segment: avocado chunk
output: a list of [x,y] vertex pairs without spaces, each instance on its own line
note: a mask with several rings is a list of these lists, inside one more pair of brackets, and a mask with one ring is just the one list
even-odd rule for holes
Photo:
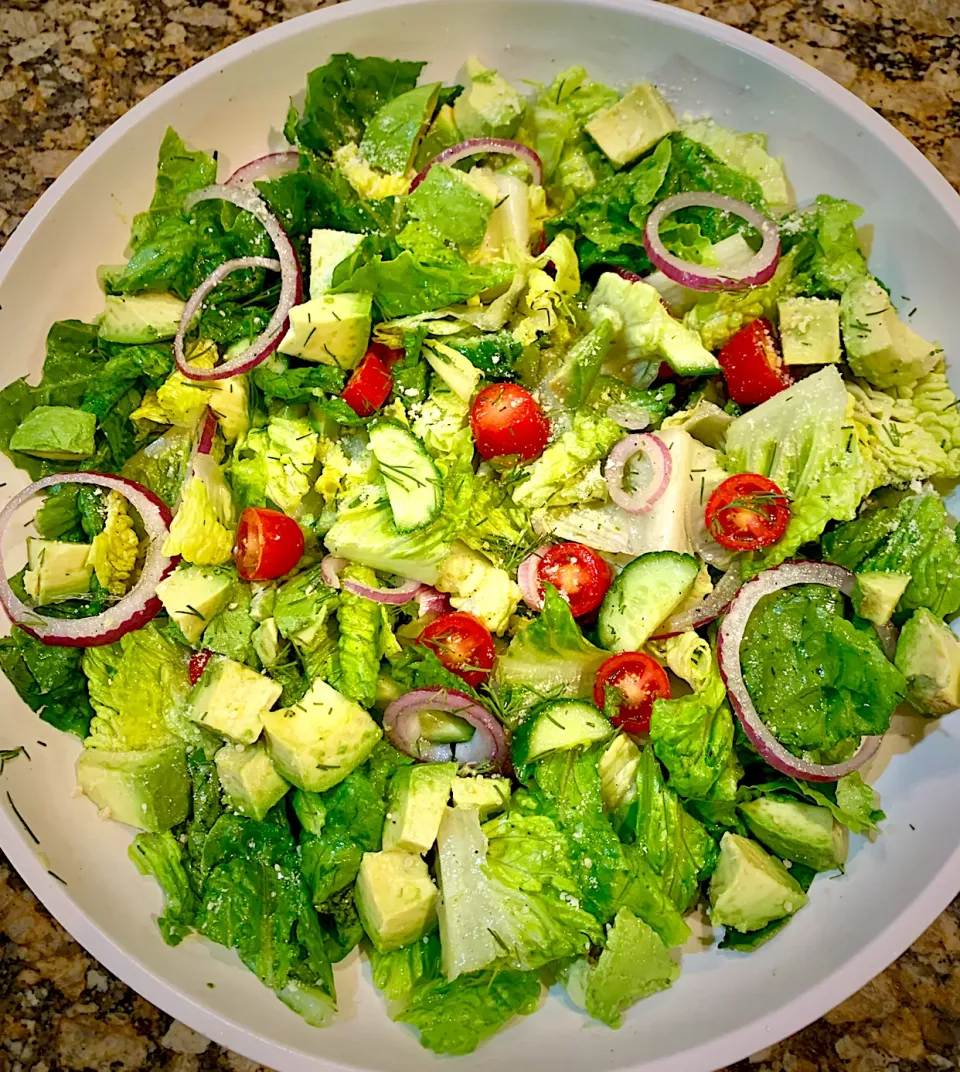
[[365,293],[324,295],[292,308],[289,314],[289,328],[278,348],[280,352],[314,362],[340,366],[349,369],[358,363],[366,351],[370,336],[372,301],[371,295]]
[[77,773],[79,788],[110,818],[153,833],[168,830],[187,818],[191,795],[191,782],[187,771],[185,750],[182,744],[172,744],[161,748],[129,752],[118,752],[96,749],[85,749],[78,761]]
[[93,564],[90,545],[44,540],[28,537],[27,541],[28,557],[28,568],[23,576],[24,588],[37,605],[41,606],[85,596],[89,593],[93,570]]
[[172,293],[133,295],[107,295],[99,322],[99,337],[105,341],[121,343],[144,344],[173,338],[177,333],[186,304]]
[[14,432],[9,441],[10,450],[49,460],[77,460],[91,457],[95,451],[95,433],[97,422],[95,414],[66,406],[41,406],[34,409],[27,415]]
[[383,833],[383,849],[425,854],[435,842],[444,810],[450,798],[451,787],[457,775],[458,767],[457,763],[422,763],[402,768],[393,775],[388,790],[386,820]]
[[916,710],[925,715],[943,715],[960,707],[960,641],[945,623],[925,608],[919,608],[902,627],[896,650],[895,664],[907,678],[907,699]]
[[435,110],[441,82],[416,87],[394,98],[383,105],[367,124],[360,146],[361,155],[370,164],[388,173],[401,174],[409,168],[417,145]]
[[884,571],[868,571],[857,575],[851,596],[855,612],[861,617],[880,627],[888,624],[903,594],[911,580],[911,575]]
[[464,402],[469,402],[483,374],[467,357],[451,347],[439,342],[433,342],[430,346],[423,348],[423,355],[432,369],[449,388]]
[[840,868],[846,860],[847,847],[842,826],[835,824],[829,808],[789,801],[782,801],[769,798],[760,798],[740,806],[741,813],[752,834],[777,855],[821,872]]
[[940,359],[943,350],[924,339],[898,317],[885,290],[870,276],[862,276],[849,284],[842,295],[840,308],[841,322],[848,363],[855,374],[867,380],[876,387],[884,388],[912,383],[932,370]]
[[477,808],[481,822],[507,808],[511,797],[511,784],[508,778],[497,776],[485,776],[472,775],[454,778],[452,786],[452,799],[454,807],[463,808]]
[[229,744],[223,746],[214,756],[221,787],[231,806],[242,814],[257,821],[262,821],[271,808],[282,799],[291,787],[279,774],[261,741],[252,746]]
[[840,330],[840,302],[835,300],[797,297],[779,301],[778,306],[780,335],[784,363],[788,365],[818,365],[839,363],[841,359]]
[[272,617],[262,621],[253,634],[251,639],[257,655],[264,667],[269,668],[275,666],[283,657],[285,644],[279,633],[276,620]]
[[511,138],[519,127],[525,108],[524,100],[514,88],[493,70],[487,68],[475,56],[465,63],[465,72],[471,82],[453,104],[455,123],[464,139],[480,137]]
[[360,705],[348,699],[318,677],[298,704],[293,707],[266,712],[263,717],[268,749],[280,774],[297,787],[315,792],[321,792],[337,784],[368,758],[381,735],[380,728]]
[[616,812],[633,802],[637,798],[636,775],[641,757],[640,749],[626,733],[620,733],[613,740],[599,759],[598,770],[601,780],[601,792],[605,811]]
[[710,918],[715,925],[725,925],[743,933],[759,930],[771,922],[793,914],[807,903],[807,896],[780,861],[767,853],[755,842],[727,831],[721,840],[719,860],[709,886]]
[[187,717],[238,743],[251,744],[258,739],[263,728],[263,717],[283,693],[280,684],[241,663],[216,654],[210,660],[190,696],[186,712]]
[[400,948],[420,939],[430,932],[436,924],[438,891],[431,878],[426,864],[419,855],[398,851],[364,853],[355,887],[355,902],[365,931],[378,951],[384,953]]
[[679,129],[677,121],[671,108],[653,84],[641,82],[629,90],[617,103],[594,116],[584,128],[616,167],[621,167],[635,160],[667,135]]
[[230,571],[215,567],[180,564],[174,572],[158,584],[156,591],[158,597],[170,617],[180,629],[187,641],[193,645],[198,642],[208,624],[228,604],[235,577]]
[[333,274],[340,263],[354,253],[363,240],[364,235],[330,229],[318,229],[311,231],[310,246],[310,299],[322,298],[332,287]]

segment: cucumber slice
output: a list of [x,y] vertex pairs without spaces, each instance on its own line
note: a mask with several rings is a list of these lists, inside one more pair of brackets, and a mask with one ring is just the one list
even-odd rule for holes
[[402,425],[392,420],[380,420],[369,429],[370,445],[379,465],[385,484],[395,524],[398,530],[405,533],[428,526],[439,515],[442,504],[442,480],[438,469],[419,438]]
[[437,711],[423,711],[419,717],[420,735],[431,743],[466,743],[472,740],[476,731],[474,727],[463,718]]
[[599,614],[598,629],[601,644],[610,651],[619,652],[639,650],[654,633],[658,625],[670,615],[691,589],[699,571],[698,562],[693,556],[672,551],[646,553],[625,567],[608,590]]
[[614,733],[615,729],[606,717],[592,704],[577,700],[556,700],[542,705],[514,732],[512,751],[515,766],[519,769],[525,765],[554,752],[576,748],[607,739]]

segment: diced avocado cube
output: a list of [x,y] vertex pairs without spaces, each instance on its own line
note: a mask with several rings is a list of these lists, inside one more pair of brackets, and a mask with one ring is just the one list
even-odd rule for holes
[[679,129],[677,121],[671,108],[653,84],[641,82],[629,90],[617,103],[594,116],[584,128],[615,166],[621,167],[635,160],[667,135]]
[[89,591],[93,572],[93,564],[90,545],[44,540],[28,537],[27,541],[28,557],[28,568],[24,575],[24,588],[38,606],[42,606],[87,595]]
[[784,801],[763,797],[740,806],[740,811],[752,834],[768,848],[780,856],[818,871],[826,871],[840,868],[846,860],[847,846],[843,828],[834,822],[832,814],[828,808],[791,801]]
[[274,666],[280,661],[283,654],[284,642],[279,633],[275,618],[269,618],[260,623],[252,637],[252,642],[258,657],[263,665],[268,668]]
[[469,403],[482,376],[481,370],[472,364],[467,357],[443,343],[435,342],[423,349],[423,355],[433,370],[462,401]]
[[445,807],[449,801],[452,785],[457,775],[458,767],[457,763],[424,763],[402,768],[393,775],[388,791],[386,821],[383,833],[383,849],[425,854],[434,844]]
[[925,608],[919,608],[902,627],[896,648],[895,664],[907,678],[907,699],[916,710],[925,715],[943,715],[960,707],[960,641],[949,627],[939,618]]
[[360,360],[366,351],[370,337],[372,301],[371,295],[366,293],[351,294],[326,294],[290,309],[289,328],[278,348],[280,352],[314,362],[353,368]]
[[480,137],[511,138],[519,126],[525,109],[524,100],[514,88],[493,70],[487,69],[475,56],[465,63],[465,71],[471,82],[455,101],[453,106],[455,123],[464,139]]
[[299,703],[292,707],[266,712],[263,717],[268,749],[280,774],[300,789],[321,792],[337,784],[368,758],[381,735],[380,728],[360,705],[348,699],[321,679],[316,679]]
[[318,229],[312,231],[310,241],[310,256],[311,260],[310,279],[310,298],[315,299],[324,296],[331,288],[334,271],[342,261],[353,254],[364,239],[364,235],[330,229]]
[[231,571],[212,566],[181,565],[157,586],[156,593],[171,619],[177,624],[187,641],[192,644],[198,642],[207,625],[227,605],[236,576]]
[[426,864],[419,855],[399,851],[365,852],[355,886],[355,902],[365,931],[378,951],[384,953],[400,948],[423,937],[435,927],[438,890],[431,878]]
[[911,580],[911,575],[884,571],[868,571],[857,575],[852,595],[854,609],[858,615],[879,626],[888,624],[903,594]]
[[261,741],[252,746],[232,744],[225,745],[215,754],[215,761],[221,786],[231,805],[238,811],[252,819],[261,821],[275,804],[282,799],[291,786],[279,774]]
[[876,387],[884,388],[912,383],[933,369],[941,358],[943,350],[924,339],[898,317],[885,290],[870,276],[862,276],[849,284],[842,295],[840,309],[843,338],[848,362],[854,374],[867,380]]
[[186,304],[172,293],[133,295],[107,295],[99,322],[99,337],[106,341],[121,343],[144,344],[174,338],[178,329]]
[[779,325],[783,358],[786,365],[818,365],[839,363],[841,359],[840,330],[840,301],[816,298],[795,297],[778,302]]
[[[210,408],[218,417],[220,430],[228,443],[234,443],[251,429],[249,379],[247,373],[212,382],[213,389],[207,393],[207,400]],[[243,338],[225,350],[223,355],[224,363],[246,350],[248,340]]]
[[223,656],[214,656],[210,660],[189,698],[186,714],[191,719],[238,743],[251,744],[257,740],[263,728],[265,715],[282,694],[282,685],[243,664]]
[[470,775],[455,778],[452,787],[452,798],[455,808],[478,808],[480,821],[484,821],[491,816],[503,811],[508,807],[511,797],[511,784],[508,778],[497,776],[488,776]]
[[740,932],[755,932],[773,921],[793,914],[806,904],[807,896],[780,861],[763,850],[757,843],[728,831],[721,840],[719,860],[709,886],[710,917],[713,924],[728,926]]
[[130,752],[117,752],[87,748],[80,756],[77,769],[78,783],[83,792],[110,818],[152,832],[168,830],[187,818],[191,794],[191,782],[187,771],[185,750],[182,744],[172,744],[161,748]]
[[626,733],[620,733],[610,744],[599,759],[598,770],[601,780],[601,792],[605,810],[615,812],[632,803],[637,798],[636,775],[641,757],[640,749]]
[[441,84],[437,82],[416,87],[388,101],[368,122],[360,146],[361,154],[368,163],[386,172],[397,174],[404,173],[410,166],[416,146],[435,109]]
[[38,406],[27,415],[14,432],[9,441],[9,450],[51,460],[76,460],[91,457],[95,451],[95,433],[97,422],[95,414],[65,406]]

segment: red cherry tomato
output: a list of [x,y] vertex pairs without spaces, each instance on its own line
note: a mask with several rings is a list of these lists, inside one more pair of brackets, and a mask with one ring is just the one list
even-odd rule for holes
[[567,601],[574,617],[582,617],[597,609],[601,604],[612,580],[611,569],[605,560],[591,548],[575,542],[570,542],[550,546],[540,559],[537,569],[538,582],[552,584]]
[[595,680],[594,702],[600,708],[605,710],[608,696],[612,696],[618,704],[617,712],[610,720],[629,733],[644,734],[649,732],[653,703],[660,698],[670,699],[670,686],[666,672],[652,657],[640,652],[626,652],[607,659],[600,667]]
[[660,364],[656,379],[656,382],[660,382],[672,380],[676,378],[676,374],[669,364],[665,361]]
[[297,522],[279,511],[264,508],[250,507],[245,509],[241,515],[237,531],[234,558],[240,577],[247,581],[276,579],[291,571],[299,561],[304,551],[304,536]]
[[776,343],[772,325],[766,318],[759,318],[742,327],[718,354],[718,360],[722,368],[730,398],[738,404],[751,405],[762,403],[791,385],[793,378],[783,365]]
[[190,684],[195,685],[199,681],[207,665],[212,657],[213,652],[208,649],[202,649],[193,653],[189,659],[188,670]]
[[459,676],[472,687],[477,687],[486,679],[494,664],[495,652],[492,636],[487,628],[475,617],[467,613],[458,611],[442,615],[426,627],[421,635],[422,642],[435,653],[446,668]]
[[471,426],[477,450],[486,459],[502,456],[518,455],[522,461],[530,461],[542,453],[548,441],[550,430],[549,422],[538,403],[526,389],[515,383],[496,383],[482,389],[473,403],[470,418]]
[[361,417],[369,416],[381,407],[388,398],[393,387],[393,378],[388,366],[371,348],[354,371],[340,397]]
[[767,547],[779,540],[786,530],[790,517],[788,500],[776,483],[759,474],[745,473],[729,477],[718,486],[709,498],[704,515],[705,523],[711,536],[724,547],[736,551],[752,551]]
[[370,342],[367,353],[371,353],[379,359],[388,368],[392,368],[397,362],[403,358],[404,354],[403,350],[390,347],[385,344],[377,342]]

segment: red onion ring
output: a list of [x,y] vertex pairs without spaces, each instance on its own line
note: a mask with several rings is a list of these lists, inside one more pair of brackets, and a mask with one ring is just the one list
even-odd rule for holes
[[780,772],[796,778],[816,782],[832,782],[860,768],[876,753],[882,740],[881,736],[863,737],[856,753],[844,762],[831,765],[815,764],[796,757],[778,741],[762,720],[754,705],[744,681],[740,659],[740,649],[748,621],[759,600],[765,596],[797,584],[821,584],[836,589],[849,596],[855,580],[854,574],[840,566],[817,562],[796,561],[783,564],[764,571],[741,587],[719,629],[717,648],[718,665],[735,713],[755,749],[768,764]]
[[517,582],[521,589],[524,600],[531,609],[538,611],[543,610],[544,598],[543,588],[538,576],[538,569],[540,561],[551,545],[543,544],[525,558],[518,568],[517,577]]
[[[661,438],[651,433],[639,433],[627,436],[615,445],[608,456],[605,468],[605,478],[612,499],[623,510],[632,514],[648,513],[665,492],[669,483],[672,470],[672,458],[668,448]],[[625,468],[630,459],[640,452],[647,454],[652,467],[651,478],[645,487],[632,492],[626,490],[623,483]]]
[[[282,227],[254,191],[239,186],[213,185],[192,193],[183,201],[186,210],[202,201],[216,199],[227,201],[254,216],[267,232],[277,252],[277,260],[259,257],[241,258],[225,262],[206,278],[188,300],[173,345],[175,361],[180,372],[187,378],[200,381],[220,380],[248,371],[262,362],[276,349],[286,330],[289,310],[302,300],[302,276],[294,248]],[[185,334],[206,296],[228,275],[234,271],[252,267],[280,270],[281,278],[281,291],[277,307],[263,332],[244,350],[227,361],[210,369],[195,369],[188,364],[184,352]]]
[[[503,727],[491,713],[462,692],[436,687],[412,690],[391,703],[384,712],[383,727],[388,739],[399,750],[421,762],[444,762],[455,761],[461,766],[482,766],[498,770],[504,769],[510,756]],[[476,731],[471,741],[459,744],[436,744],[424,741],[420,735],[419,715],[426,709],[454,715],[467,721]]]
[[196,452],[198,455],[209,456],[212,450],[216,433],[218,426],[218,421],[214,412],[208,407],[204,417]]
[[227,180],[227,185],[236,185],[249,186],[258,180],[271,178],[297,170],[299,166],[299,152],[291,150],[273,153],[262,156],[251,161],[235,170]]
[[[780,253],[779,231],[774,221],[747,203],[722,195],[710,192],[687,192],[668,197],[654,208],[647,220],[643,235],[644,248],[653,265],[674,281],[693,290],[703,291],[741,289],[758,286],[768,281],[776,271]],[[762,247],[740,271],[733,269],[727,271],[686,261],[674,255],[667,250],[659,236],[659,228],[664,218],[683,208],[689,207],[713,208],[733,214],[745,220],[761,234]]]
[[428,614],[443,614],[452,610],[449,595],[427,585],[421,585],[420,591],[413,597],[418,603],[419,614],[421,618]]
[[409,192],[413,192],[426,177],[433,166],[438,164],[451,165],[475,155],[493,153],[513,156],[527,164],[531,172],[534,185],[541,185],[543,174],[542,162],[539,156],[533,149],[514,140],[495,138],[476,138],[461,142],[443,151],[430,161],[417,175],[411,183]]
[[326,555],[321,562],[321,576],[325,584],[330,587],[336,589],[340,589],[341,585],[339,575],[348,563],[347,559],[331,555]]
[[739,569],[735,566],[727,571],[708,595],[694,607],[672,616],[662,623],[654,639],[663,639],[700,628],[714,620],[722,614],[742,585]]
[[406,580],[398,588],[378,588],[370,586],[345,578],[341,582],[343,590],[378,603],[400,606],[416,598],[422,586],[421,582],[414,580]]
[[39,492],[54,485],[67,483],[95,485],[116,491],[126,499],[139,515],[150,541],[141,573],[134,587],[115,604],[98,615],[77,619],[60,619],[44,616],[22,602],[10,587],[0,554],[0,601],[10,620],[43,643],[50,646],[91,647],[113,643],[127,633],[142,627],[159,613],[163,606],[155,593],[157,585],[175,568],[180,558],[164,556],[161,549],[172,519],[171,511],[157,496],[139,484],[125,478],[94,472],[77,472],[51,475],[31,484],[12,498],[0,512],[0,537],[4,533],[17,509]]

